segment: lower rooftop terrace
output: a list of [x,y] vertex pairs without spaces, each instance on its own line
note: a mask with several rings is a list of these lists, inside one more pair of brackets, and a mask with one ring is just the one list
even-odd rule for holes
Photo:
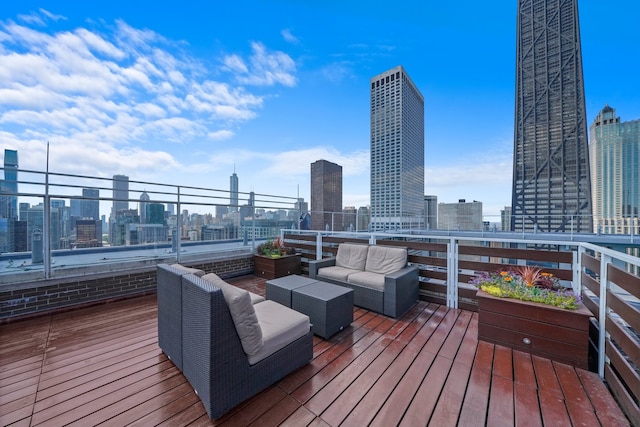
[[[627,271],[640,264],[638,259],[589,243],[461,237],[282,231],[285,241],[301,254],[304,275],[308,260],[335,254],[338,244],[346,241],[409,247],[409,261],[420,267],[420,301],[399,320],[354,307],[354,323],[326,341],[315,336],[313,361],[218,419],[210,420],[190,385],[158,347],[154,264],[125,266],[112,271],[2,285],[0,307],[14,312],[3,311],[0,332],[0,425],[131,425],[496,425],[640,425],[638,408],[640,347],[638,343],[638,276]],[[526,263],[536,263],[577,289],[590,312],[589,371],[478,339],[478,305],[474,287],[467,283],[475,273]],[[251,250],[211,253],[207,259],[180,262],[218,274],[232,284],[265,295],[265,279],[253,275]],[[48,300],[40,306],[18,306],[20,299]]]
[[[128,424],[201,425],[525,425],[640,425],[640,337],[640,298],[639,258],[625,254],[624,248],[638,248],[633,236],[450,231],[436,230],[407,234],[355,232],[268,230],[251,221],[241,235],[219,241],[139,245],[117,247],[56,250],[49,246],[52,223],[43,222],[43,258],[40,264],[14,254],[0,254],[0,425],[123,425]],[[177,262],[217,274],[232,284],[265,295],[265,280],[253,274],[253,250],[260,239],[278,234],[301,255],[303,275],[308,272],[308,261],[334,255],[341,241],[408,247],[410,263],[420,267],[419,302],[401,318],[393,319],[355,307],[353,324],[326,341],[315,336],[313,361],[217,420],[209,420],[199,399],[182,374],[157,346],[156,264]],[[479,317],[477,290],[468,282],[480,272],[490,272],[516,265],[540,265],[582,296],[583,304],[590,311],[588,371],[478,339]],[[145,188],[154,200],[177,206],[177,227],[183,210],[229,205],[229,194],[215,195],[207,189],[177,188],[138,182],[138,192]],[[43,219],[55,217],[49,210],[57,199],[93,201],[91,196],[70,196],[64,191],[93,185],[89,177],[56,176],[62,181],[80,178],[79,184],[49,182],[49,190],[29,189],[17,195],[41,200]],[[279,208],[293,201],[256,194],[254,207]],[[97,183],[94,189],[110,192],[112,187]],[[114,199],[99,197],[99,203],[111,205]]]

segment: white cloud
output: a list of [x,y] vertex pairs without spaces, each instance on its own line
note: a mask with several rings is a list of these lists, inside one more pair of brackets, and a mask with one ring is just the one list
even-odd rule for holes
[[238,54],[229,55],[225,56],[223,60],[224,66],[228,69],[233,72],[248,73],[248,68],[242,58]]
[[40,8],[39,11],[48,18],[54,21],[66,20],[67,18],[62,15],[60,15],[54,14],[42,8]]
[[295,63],[292,58],[283,52],[277,51],[269,51],[262,43],[254,42],[250,44],[253,52],[249,60],[249,66],[245,66],[246,71],[241,70],[238,62],[235,58],[230,64],[235,66],[234,70],[239,74],[236,77],[239,82],[243,84],[261,86],[271,86],[278,84],[290,87],[295,86],[297,82],[295,75],[296,67]]
[[281,34],[286,42],[294,44],[299,44],[300,40],[294,35],[293,34],[290,29],[286,28],[288,29],[282,29]]
[[[295,62],[283,52],[271,51],[261,43],[252,43],[252,55],[245,60],[239,54],[230,54],[221,59],[227,70],[234,73],[235,82],[220,79],[216,69],[189,54],[185,49],[185,43],[172,41],[149,29],[136,29],[120,19],[110,26],[94,22],[91,29],[82,27],[56,31],[42,26],[47,20],[62,21],[67,19],[42,9],[37,13],[22,17],[23,24],[0,20],[0,122],[6,137],[2,139],[30,154],[21,158],[41,158],[42,141],[51,141],[55,147],[56,171],[98,175],[103,171],[121,171],[124,164],[135,165],[136,173],[155,173],[153,165],[160,163],[176,171],[182,167],[163,146],[167,144],[195,144],[233,139],[235,132],[231,130],[231,124],[255,118],[269,93],[255,94],[244,85],[295,85]],[[42,165],[31,165],[41,171]],[[30,163],[22,161],[21,168]]]
[[212,140],[217,141],[226,140],[232,138],[234,134],[234,132],[230,130],[224,129],[225,130],[220,130],[211,132],[208,134],[208,138]]

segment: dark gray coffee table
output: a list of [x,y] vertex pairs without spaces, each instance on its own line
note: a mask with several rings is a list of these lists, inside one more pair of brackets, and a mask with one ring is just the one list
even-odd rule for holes
[[352,289],[320,281],[316,281],[305,286],[298,287],[292,290],[292,303],[291,308],[309,316],[313,333],[325,339],[327,339],[345,327],[350,325],[353,320],[353,308],[354,294]]
[[266,281],[266,299],[274,301],[291,308],[292,306],[292,290],[317,282],[315,279],[310,279],[310,278],[298,275],[291,275]]

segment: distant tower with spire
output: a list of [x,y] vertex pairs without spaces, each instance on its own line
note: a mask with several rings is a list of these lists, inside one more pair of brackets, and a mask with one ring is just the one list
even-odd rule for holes
[[230,207],[229,212],[238,212],[239,188],[239,184],[238,177],[235,171],[235,164],[234,167],[234,171],[230,178]]

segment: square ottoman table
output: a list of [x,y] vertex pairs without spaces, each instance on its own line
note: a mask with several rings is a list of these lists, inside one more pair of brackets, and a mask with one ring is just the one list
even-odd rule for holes
[[309,316],[312,326],[313,333],[325,339],[327,339],[353,322],[353,308],[354,294],[353,289],[348,288],[324,282],[317,281],[315,282],[292,290],[292,304],[291,308]]
[[266,281],[266,299],[275,301],[290,308],[292,307],[292,290],[317,282],[315,279],[310,279],[310,278],[298,275],[291,275]]

